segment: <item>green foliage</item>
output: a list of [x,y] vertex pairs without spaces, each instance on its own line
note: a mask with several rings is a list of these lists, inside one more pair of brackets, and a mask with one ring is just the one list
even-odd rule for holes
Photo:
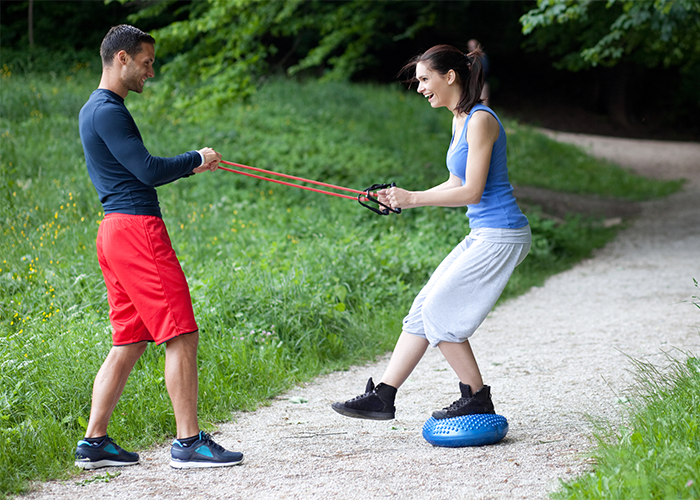
[[[6,60],[6,49],[22,50],[28,58],[32,57],[34,51],[52,50],[57,60],[67,53],[86,50],[99,56],[99,46],[104,35],[110,27],[124,21],[127,15],[135,10],[134,2],[124,6],[114,2],[106,6],[104,1],[36,1],[30,2],[26,1],[3,1],[0,5],[0,21],[2,25],[0,32],[0,47],[2,47],[2,59]],[[34,46],[30,46],[29,33],[29,12],[31,8],[32,30]]]
[[[403,313],[442,257],[469,231],[463,210],[432,208],[405,211],[401,216],[379,217],[350,200],[336,199],[220,171],[184,179],[158,189],[169,233],[188,278],[200,331],[200,420],[207,428],[228,418],[233,410],[252,409],[294,384],[322,373],[366,360],[393,347]],[[93,247],[102,209],[88,177],[77,129],[78,111],[100,79],[94,71],[79,68],[64,76],[2,72],[3,104],[0,127],[0,493],[21,492],[28,480],[63,477],[71,471],[72,453],[87,424],[93,379],[111,346],[106,293]],[[126,100],[152,153],[165,156],[210,144],[222,152],[225,159],[356,188],[392,180],[413,190],[445,180],[444,157],[449,139],[450,114],[436,112],[414,93],[377,86],[271,80],[247,103],[235,103],[196,122],[185,121],[177,110],[152,107],[153,87]],[[164,347],[150,346],[136,366],[110,423],[110,434],[128,449],[141,449],[173,436],[172,411],[163,381]],[[594,222],[571,218],[560,226],[533,213],[534,249],[513,277],[503,297],[521,293],[584,256],[613,236]],[[525,155],[545,159],[553,153],[532,141],[514,162],[514,169]],[[646,182],[628,173],[626,189],[635,191]],[[573,175],[567,190],[587,180]]]
[[[291,0],[283,2],[252,0],[205,0],[188,5],[188,17],[153,32],[157,42],[158,57],[165,57],[167,61],[162,70],[165,77],[161,94],[163,101],[182,110],[192,106],[217,107],[224,103],[243,98],[253,93],[260,78],[268,74],[273,66],[291,75],[313,69],[321,69],[324,79],[331,81],[346,80],[358,70],[374,62],[370,54],[378,48],[413,35],[416,31],[432,22],[427,5],[418,6],[405,2],[369,2],[362,0],[331,2],[316,0]],[[174,0],[169,0],[148,6],[129,18],[133,22],[158,16],[170,5],[176,4]]]
[[604,2],[589,0],[538,0],[538,6],[521,17],[523,34],[534,34],[529,46],[541,49],[547,48],[552,54],[561,57],[557,66],[575,71],[597,65],[612,66],[622,59],[631,60],[638,64],[649,67],[680,65],[690,67],[700,59],[700,3],[694,0],[611,0]]
[[619,426],[602,427],[596,435],[598,446],[594,453],[595,470],[567,483],[551,498],[558,499],[668,499],[672,498],[695,499],[700,498],[700,416],[698,409],[700,402],[700,359],[682,353],[685,360],[669,359],[669,368],[663,369],[641,361],[634,361],[637,369],[638,379],[632,398],[627,421]]

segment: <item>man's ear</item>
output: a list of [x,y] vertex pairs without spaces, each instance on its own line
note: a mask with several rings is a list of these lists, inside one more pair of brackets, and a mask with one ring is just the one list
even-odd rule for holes
[[119,50],[115,55],[115,57],[116,61],[122,65],[126,65],[129,59],[129,57],[128,53],[124,50]]

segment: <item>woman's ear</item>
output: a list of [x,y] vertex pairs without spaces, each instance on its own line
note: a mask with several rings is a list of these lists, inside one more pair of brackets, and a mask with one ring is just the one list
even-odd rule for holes
[[450,69],[447,73],[446,78],[447,76],[447,82],[450,86],[451,85],[456,81],[456,74],[454,70],[452,69]]

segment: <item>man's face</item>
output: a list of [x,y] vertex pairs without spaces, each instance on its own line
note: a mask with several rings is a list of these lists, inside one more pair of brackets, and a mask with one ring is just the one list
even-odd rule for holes
[[154,47],[152,44],[142,43],[142,50],[132,59],[127,53],[127,63],[122,70],[122,79],[127,89],[138,93],[142,93],[146,79],[154,77],[153,63],[155,56]]

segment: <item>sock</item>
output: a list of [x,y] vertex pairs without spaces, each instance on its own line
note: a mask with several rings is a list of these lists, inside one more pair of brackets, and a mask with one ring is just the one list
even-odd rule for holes
[[85,441],[91,444],[91,445],[100,443],[102,441],[108,436],[106,435],[103,436],[94,438],[89,438],[85,437],[84,440]]
[[190,446],[199,439],[199,434],[196,435],[188,438],[178,439],[176,440],[184,447],[188,447]]

